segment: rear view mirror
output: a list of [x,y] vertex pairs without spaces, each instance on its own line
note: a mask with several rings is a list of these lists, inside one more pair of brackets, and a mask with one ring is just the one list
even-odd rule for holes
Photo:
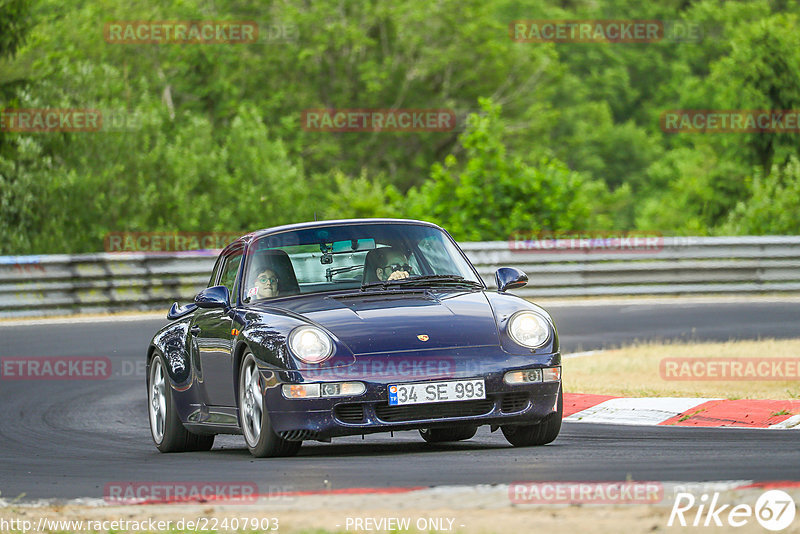
[[360,239],[356,240],[352,240],[332,242],[331,251],[334,254],[371,250],[375,248],[375,239]]

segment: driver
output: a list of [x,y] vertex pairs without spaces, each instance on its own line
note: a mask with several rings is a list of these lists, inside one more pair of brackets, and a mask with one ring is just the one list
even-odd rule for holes
[[408,260],[404,254],[394,249],[388,247],[382,250],[383,254],[376,270],[376,275],[380,281],[388,281],[409,278],[412,268],[408,264]]

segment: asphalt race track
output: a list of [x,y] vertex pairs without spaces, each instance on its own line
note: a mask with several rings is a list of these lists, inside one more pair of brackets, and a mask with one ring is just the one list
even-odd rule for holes
[[[165,320],[132,320],[32,325],[0,324],[0,356],[109,356],[114,374],[107,380],[61,381],[0,380],[0,499],[27,499],[101,497],[106,483],[129,481],[253,481],[262,493],[366,487],[489,484],[526,480],[624,480],[702,481],[713,480],[800,480],[800,452],[798,431],[738,430],[640,427],[566,423],[559,438],[549,447],[513,449],[498,431],[492,435],[484,426],[470,441],[438,446],[425,444],[416,432],[336,439],[331,444],[305,443],[297,458],[253,460],[240,436],[218,436],[213,452],[160,455],[150,439],[145,402],[144,351],[149,337]],[[667,303],[548,307],[557,322],[564,352],[595,349],[648,339],[716,340],[800,337],[800,301],[753,302]]]

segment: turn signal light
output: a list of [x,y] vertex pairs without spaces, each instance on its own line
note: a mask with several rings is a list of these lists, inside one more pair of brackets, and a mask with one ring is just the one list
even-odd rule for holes
[[507,372],[504,376],[504,382],[509,385],[535,383],[538,382],[546,382],[559,381],[561,378],[561,367],[553,367],[551,368],[542,368],[513,371]]
[[366,390],[365,384],[358,382],[342,382],[338,383],[285,384],[282,387],[283,397],[291,399],[355,396],[363,394]]

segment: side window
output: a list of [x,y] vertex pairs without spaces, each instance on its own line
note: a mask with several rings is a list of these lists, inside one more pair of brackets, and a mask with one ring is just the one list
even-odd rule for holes
[[234,303],[236,300],[236,295],[235,291],[238,287],[236,275],[242,259],[242,253],[241,250],[230,255],[225,258],[220,279],[219,285],[223,285],[228,288],[231,295],[231,299]]
[[211,287],[217,285],[216,281],[222,265],[224,262],[224,258],[219,257],[216,262],[212,271],[212,273],[207,287]]

